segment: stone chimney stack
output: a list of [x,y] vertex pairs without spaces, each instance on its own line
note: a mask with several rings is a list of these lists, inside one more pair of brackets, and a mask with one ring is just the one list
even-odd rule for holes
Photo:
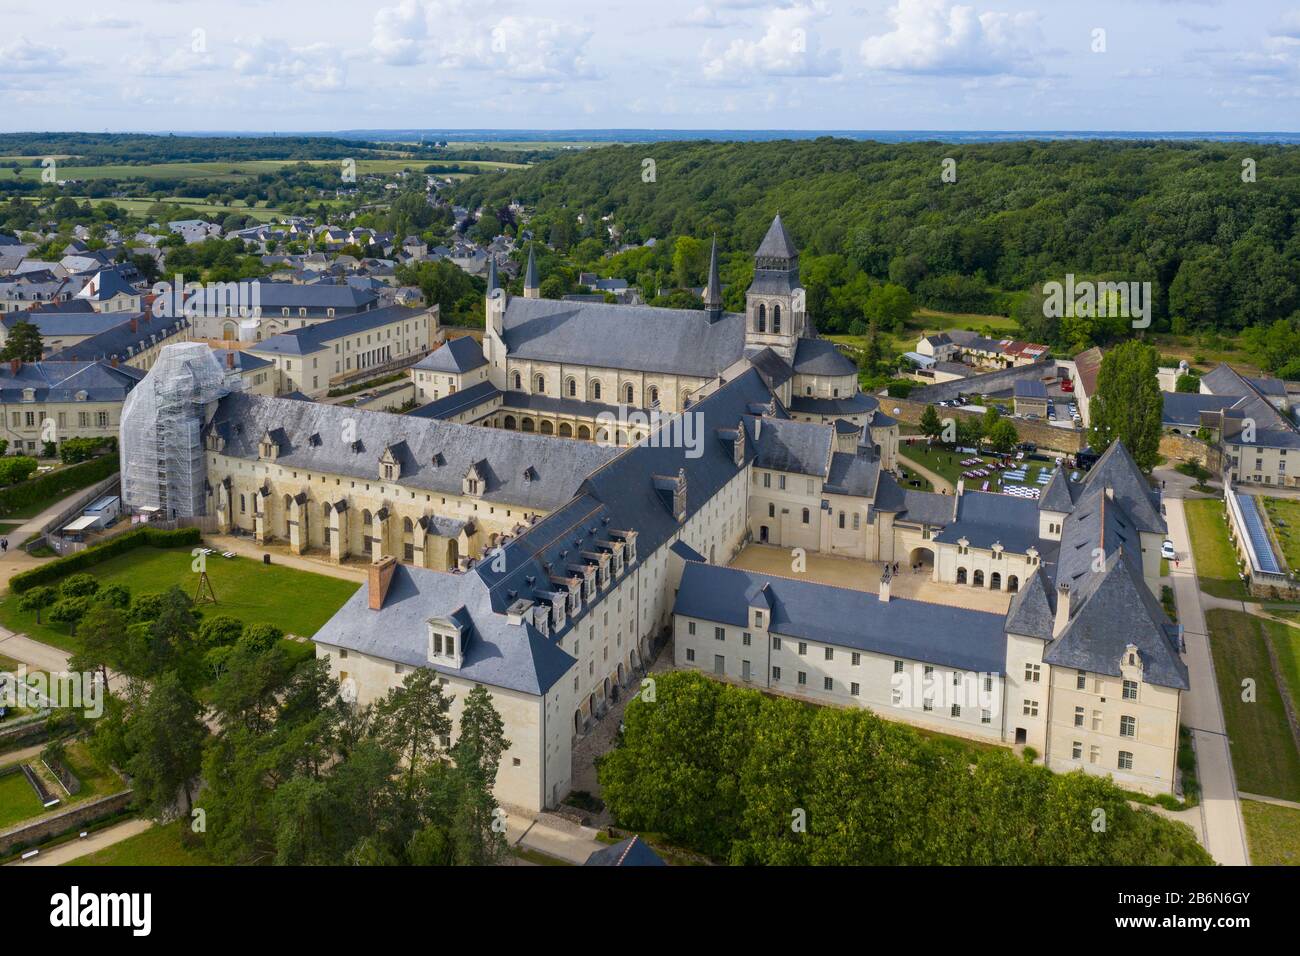
[[369,609],[376,611],[382,609],[385,598],[393,577],[397,563],[395,558],[390,555],[382,558],[369,567],[368,588]]
[[1053,629],[1053,638],[1059,637],[1068,626],[1070,621],[1070,586],[1067,582],[1058,585],[1057,604]]
[[880,579],[879,600],[884,603],[888,603],[891,598],[891,587],[892,573],[889,565],[887,565]]

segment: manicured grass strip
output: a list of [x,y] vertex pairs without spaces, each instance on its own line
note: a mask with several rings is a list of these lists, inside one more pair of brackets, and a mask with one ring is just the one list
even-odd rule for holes
[[1223,513],[1224,503],[1217,499],[1196,499],[1183,502],[1201,590],[1214,596],[1228,599],[1247,600],[1249,596],[1246,586],[1239,577],[1236,552],[1228,536],[1226,520]]
[[[1224,712],[1238,786],[1243,791],[1292,800],[1300,800],[1300,760],[1270,663],[1261,619],[1241,612],[1213,609],[1206,614],[1218,686]],[[1255,700],[1242,700],[1244,680],[1253,681]]]
[[1300,501],[1267,497],[1256,499],[1262,502],[1288,569],[1300,569]]
[[34,791],[22,772],[19,771],[0,777],[0,830],[6,829],[41,813],[43,808]]
[[1300,709],[1300,629],[1275,622],[1263,621],[1264,630],[1274,650],[1274,654],[1281,670],[1280,676],[1284,682],[1293,706]]
[[[276,565],[265,565],[243,556],[230,559],[214,556],[207,558],[207,572],[219,603],[200,606],[203,615],[226,615],[247,623],[271,623],[290,633],[310,638],[360,586],[357,582]],[[163,592],[175,585],[192,597],[196,592],[198,577],[191,567],[193,559],[189,549],[164,549],[142,547],[102,562],[87,570],[105,587],[116,583],[127,587],[133,596]],[[11,594],[0,600],[0,625],[67,650],[76,650],[76,641],[65,628],[36,622],[34,613],[18,610],[18,598]]]
[[1268,866],[1300,866],[1300,810],[1251,800],[1242,800],[1241,804],[1252,864]]
[[200,844],[190,848],[183,844],[181,838],[182,820],[165,825],[153,827],[110,846],[63,864],[67,866],[199,866],[214,865]]

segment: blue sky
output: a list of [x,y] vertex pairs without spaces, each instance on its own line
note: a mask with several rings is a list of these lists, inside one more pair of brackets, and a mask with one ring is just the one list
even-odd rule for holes
[[748,0],[537,0],[378,0],[369,4],[336,0],[150,0],[61,7],[66,13],[24,0],[0,0],[0,130],[324,130],[358,128],[548,128],[1300,130],[1300,2],[1200,0],[807,0],[782,4]]

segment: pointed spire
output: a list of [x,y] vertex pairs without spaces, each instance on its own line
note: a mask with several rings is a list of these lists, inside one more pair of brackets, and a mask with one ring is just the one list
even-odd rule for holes
[[710,322],[716,321],[722,314],[723,309],[721,288],[718,270],[717,245],[715,235],[712,246],[707,286],[704,297],[704,305],[706,313]]
[[525,290],[540,288],[537,268],[535,258],[535,247],[530,243],[524,285]]
[[792,260],[798,257],[798,252],[778,213],[774,218],[756,254],[756,258]]

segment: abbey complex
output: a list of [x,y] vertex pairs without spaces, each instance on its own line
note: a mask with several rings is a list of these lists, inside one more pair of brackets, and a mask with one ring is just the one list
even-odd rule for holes
[[[212,526],[333,562],[369,561],[369,580],[315,637],[317,652],[357,701],[372,702],[421,666],[438,671],[459,703],[476,683],[489,688],[510,742],[496,781],[500,802],[532,811],[556,805],[574,787],[573,748],[618,697],[639,692],[651,656],[669,639],[673,666],[820,703],[868,707],[882,716],[953,734],[1029,749],[1050,768],[1110,774],[1124,787],[1158,793],[1174,790],[1181,695],[1189,686],[1178,633],[1155,596],[1165,524],[1160,501],[1122,444],[1115,443],[1086,475],[1057,469],[1036,500],[967,489],[944,495],[903,486],[897,467],[899,424],[877,397],[859,391],[857,367],[817,333],[799,285],[799,253],[778,216],[758,248],[744,314],[724,312],[715,251],[700,311],[542,299],[531,257],[521,297],[506,295],[490,265],[484,339],[455,338],[411,367],[421,407],[402,415],[224,387],[211,349],[195,344],[167,346],[122,413],[126,504],[204,517]],[[802,573],[805,560],[834,557],[872,589],[839,587]],[[766,546],[781,570],[742,568],[739,554]]]

